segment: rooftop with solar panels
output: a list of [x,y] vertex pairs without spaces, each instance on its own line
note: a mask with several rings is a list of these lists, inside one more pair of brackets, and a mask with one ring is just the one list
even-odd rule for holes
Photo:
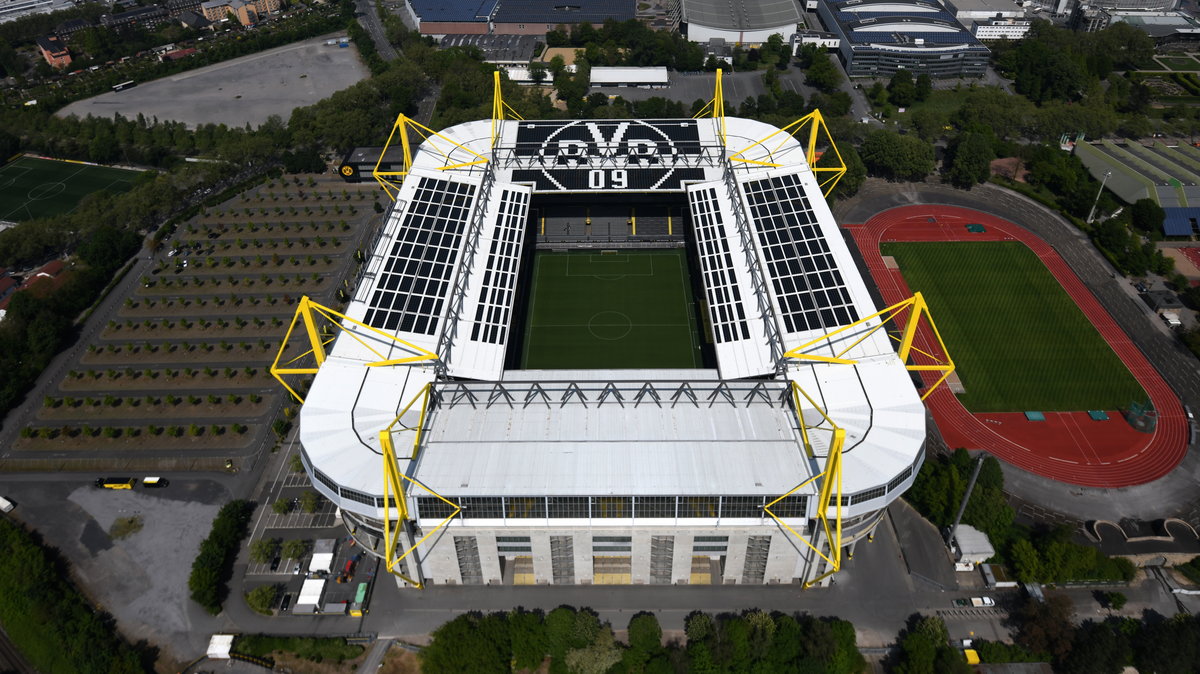
[[[823,196],[835,174],[836,148],[806,149],[809,132],[716,114],[692,120],[481,120],[434,132],[423,127],[404,176],[376,176],[395,200],[301,411],[301,440],[315,481],[377,516],[382,510],[380,456],[394,443],[402,474],[449,498],[608,495],[643,497],[731,494],[762,501],[794,490],[791,517],[813,516],[808,500],[833,451],[838,453],[847,515],[879,508],[909,485],[922,457],[926,414],[895,337],[868,290]],[[443,516],[435,498],[423,496],[428,518]]]

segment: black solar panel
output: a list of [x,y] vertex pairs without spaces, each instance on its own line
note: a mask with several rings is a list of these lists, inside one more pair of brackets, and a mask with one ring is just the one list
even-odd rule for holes
[[702,154],[698,124],[695,120],[604,120],[561,122],[519,122],[514,150],[515,156],[532,159],[538,168],[513,170],[513,180],[533,183],[538,191],[623,190],[680,190],[683,182],[703,179],[703,170],[696,168],[676,168],[681,159]]
[[811,207],[797,173],[745,182],[744,187],[751,217],[755,223],[761,248],[787,331],[798,332],[814,329],[830,329],[849,324],[858,319],[849,292]]
[[471,335],[471,340],[495,344],[505,344],[511,309],[514,301],[514,295],[522,245],[522,232],[528,214],[529,194],[505,189],[502,193],[499,216],[495,224]]
[[420,176],[418,185],[408,206],[396,240],[386,260],[364,321],[375,328],[431,335],[436,332],[445,296],[448,292],[463,234],[475,203],[476,187],[473,185]]
[[725,343],[750,339],[750,335],[742,299],[734,271],[732,255],[728,243],[726,230],[722,214],[718,206],[716,187],[689,192],[689,197],[697,246],[707,299],[708,308],[715,341]]

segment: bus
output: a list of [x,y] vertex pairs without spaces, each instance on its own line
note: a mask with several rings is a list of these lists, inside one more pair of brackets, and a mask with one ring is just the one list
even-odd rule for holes
[[136,82],[132,80],[124,82],[112,86],[112,90],[115,92],[119,92],[132,87],[136,85]]
[[95,483],[97,487],[116,490],[125,489],[132,489],[137,481],[135,478],[123,477],[103,477],[97,479]]

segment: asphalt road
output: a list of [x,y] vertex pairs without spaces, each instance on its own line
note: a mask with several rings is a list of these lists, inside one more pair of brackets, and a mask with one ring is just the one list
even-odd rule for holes
[[[986,184],[965,192],[935,183],[891,183],[871,178],[854,198],[834,204],[834,215],[841,224],[863,223],[874,215],[897,206],[928,203],[968,207],[1003,217],[1030,230],[1052,245],[1180,397],[1195,410],[1200,408],[1200,363],[1136,296],[1127,280],[1120,276],[1081,231],[1045,207],[1012,191]],[[1087,488],[1061,483],[1004,465],[1007,490],[1019,499],[1036,504],[1078,520],[1133,518],[1151,520],[1175,515],[1200,526],[1200,457],[1194,445],[1174,471],[1152,483],[1116,489]]]

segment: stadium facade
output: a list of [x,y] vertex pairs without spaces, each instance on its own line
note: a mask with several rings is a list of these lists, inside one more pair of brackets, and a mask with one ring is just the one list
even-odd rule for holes
[[[304,306],[300,312],[319,364],[299,416],[303,463],[316,489],[339,507],[348,527],[409,584],[568,584],[821,583],[879,523],[887,506],[909,488],[923,461],[927,416],[910,370],[873,301],[821,192],[822,175],[793,133],[757,121],[719,116],[697,119],[557,121],[483,120],[448,127],[411,150],[411,166],[401,183],[382,181],[395,198],[344,314]],[[652,247],[686,248],[704,337],[705,367],[684,369],[520,369],[531,257],[588,248],[598,255]],[[338,324],[330,333],[313,326],[324,316]]]
[[818,13],[826,28],[840,38],[839,52],[848,75],[852,77],[887,77],[902,69],[928,74],[932,77],[983,77],[991,52],[941,4],[924,0],[819,0]]

